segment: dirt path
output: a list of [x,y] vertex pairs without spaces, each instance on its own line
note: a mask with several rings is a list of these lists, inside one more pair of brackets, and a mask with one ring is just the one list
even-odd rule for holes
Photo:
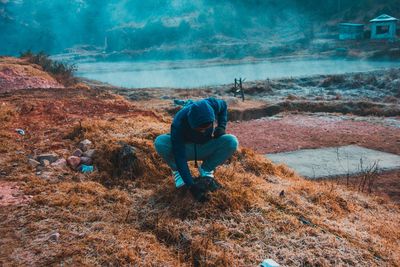
[[[354,144],[369,148],[397,154],[400,154],[400,128],[389,125],[389,119],[386,124],[383,119],[370,117],[369,121],[363,118],[352,116],[320,115],[292,115],[288,114],[281,117],[266,118],[243,122],[229,123],[229,131],[237,136],[242,146],[251,148],[261,154],[291,151],[300,149],[338,146]],[[400,121],[400,119],[393,118],[394,121]]]
[[[229,131],[238,137],[241,146],[252,148],[259,153],[274,153],[292,151],[300,149],[325,147],[340,146],[354,144],[365,147],[400,155],[400,118],[361,117],[323,114],[311,114],[295,115],[289,114],[278,117],[271,117],[250,121],[234,123],[229,123]],[[380,174],[375,183],[374,190],[379,193],[387,195],[393,200],[400,203],[400,170],[388,173]],[[359,176],[352,178],[352,184],[356,186]]]

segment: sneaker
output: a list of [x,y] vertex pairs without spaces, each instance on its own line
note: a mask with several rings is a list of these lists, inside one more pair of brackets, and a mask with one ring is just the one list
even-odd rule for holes
[[179,188],[185,185],[185,184],[179,172],[177,171],[173,171],[173,176],[175,183],[176,188]]
[[203,170],[201,166],[200,165],[198,169],[199,171],[200,177],[207,177],[205,176],[209,177],[214,178],[214,171],[207,171]]

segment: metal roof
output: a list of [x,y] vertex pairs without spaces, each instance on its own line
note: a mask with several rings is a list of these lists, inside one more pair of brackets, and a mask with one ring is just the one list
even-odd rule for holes
[[398,19],[390,16],[386,14],[383,14],[374,19],[370,20],[370,22],[383,22],[394,21],[398,21]]

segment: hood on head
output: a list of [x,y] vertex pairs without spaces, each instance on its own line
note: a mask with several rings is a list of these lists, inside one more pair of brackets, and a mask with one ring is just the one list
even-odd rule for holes
[[192,129],[197,128],[205,124],[214,122],[215,118],[214,110],[213,109],[208,103],[206,100],[201,100],[196,102],[195,102],[189,107],[190,109],[187,116],[188,116],[188,120],[189,124]]

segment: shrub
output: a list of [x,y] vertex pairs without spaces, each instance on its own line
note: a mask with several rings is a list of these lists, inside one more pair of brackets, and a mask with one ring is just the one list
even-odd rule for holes
[[43,70],[49,73],[59,82],[66,86],[70,86],[78,82],[74,76],[74,72],[76,71],[76,66],[72,64],[52,60],[48,55],[43,52],[39,52],[38,54],[33,53],[33,52],[29,50],[20,54],[20,58],[27,59],[28,62],[41,66]]

